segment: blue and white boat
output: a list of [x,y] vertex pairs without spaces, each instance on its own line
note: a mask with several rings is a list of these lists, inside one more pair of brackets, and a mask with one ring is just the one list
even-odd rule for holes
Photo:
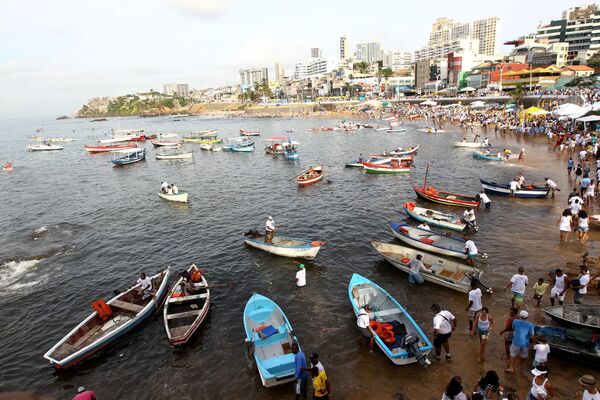
[[289,141],[283,144],[283,155],[285,159],[294,161],[299,159],[299,153],[298,149],[299,143],[295,141]]
[[223,151],[242,152],[250,152],[254,151],[255,146],[254,142],[246,137],[237,137],[231,138],[226,139],[226,144],[222,148]]
[[473,158],[478,159],[480,159],[490,161],[505,161],[505,158],[501,156],[490,154],[489,155],[479,151],[474,151],[472,154]]
[[441,233],[429,230],[422,229],[405,224],[393,222],[388,222],[395,237],[403,242],[416,248],[435,253],[465,259],[468,257],[465,253],[465,240]]
[[[368,305],[372,308],[369,317],[371,321],[369,329],[373,335],[376,344],[395,365],[404,365],[418,362],[425,364],[426,357],[432,348],[432,344],[423,331],[410,315],[406,309],[386,291],[377,284],[354,272],[348,286],[348,294],[355,316],[358,316],[360,309]],[[408,335],[416,338],[413,348],[406,344],[411,340],[405,340]],[[389,336],[382,332],[391,330]]]
[[[55,367],[61,369],[70,367],[82,361],[104,347],[110,344],[137,326],[147,318],[155,313],[161,307],[168,290],[168,279],[170,272],[169,268],[151,277],[152,283],[152,295],[145,299],[138,299],[139,284],[135,285],[126,291],[116,296],[107,302],[100,300],[93,302],[92,306],[96,310],[72,330],[43,356]],[[100,302],[103,306],[97,306]]]
[[251,236],[245,237],[244,240],[245,244],[258,249],[280,256],[295,258],[302,258],[311,260],[315,258],[320,249],[325,243],[321,241],[315,241],[278,235],[275,235],[272,240],[273,243],[269,243],[265,242],[264,237],[256,234],[251,234]]
[[293,332],[291,324],[282,310],[275,302],[264,296],[254,293],[246,304],[243,316],[244,327],[246,335],[246,341],[253,355],[262,384],[266,387],[270,387],[295,381],[295,356],[291,350],[292,343],[299,343]]
[[[551,189],[545,185],[533,185],[528,185],[514,191],[514,197],[523,198],[543,198],[547,197]],[[480,179],[482,186],[486,193],[502,196],[510,196],[510,184],[499,184],[495,182],[482,179]]]
[[145,148],[134,148],[132,149],[120,150],[115,152],[115,158],[111,162],[116,166],[122,166],[131,164],[139,162],[145,159],[146,155],[146,151]]

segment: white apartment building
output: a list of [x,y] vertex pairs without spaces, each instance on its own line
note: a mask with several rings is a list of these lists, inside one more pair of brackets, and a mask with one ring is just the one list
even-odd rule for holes
[[449,53],[456,52],[460,50],[468,50],[476,52],[479,52],[480,44],[479,39],[454,39],[454,40],[443,42],[439,44],[425,47],[416,51],[415,52],[415,62],[430,59],[434,59],[446,57]]
[[257,83],[261,83],[264,81],[268,81],[268,69],[265,67],[255,67],[247,69],[239,69],[242,90],[252,87]]
[[471,28],[469,23],[462,23],[446,18],[438,18],[432,25],[428,45],[438,45],[445,42],[466,37],[470,35],[470,30]]
[[329,73],[338,68],[339,63],[333,60],[321,58],[312,58],[307,61],[298,61],[295,66],[294,73],[294,79],[302,80],[303,79],[317,77],[317,76]]
[[171,96],[176,95],[183,97],[188,97],[189,95],[189,84],[183,84],[171,83],[169,84],[164,84],[163,87],[163,94]]
[[500,46],[498,33],[500,25],[500,19],[497,17],[490,17],[473,21],[471,25],[471,35],[474,39],[478,39],[480,43],[479,46],[479,53],[484,55],[495,56]]
[[340,60],[345,60],[349,58],[348,56],[349,54],[348,40],[346,36],[342,36],[340,37],[339,50],[339,56]]
[[312,58],[322,58],[322,50],[319,48],[311,48],[311,53],[310,53]]
[[402,69],[412,69],[412,55],[410,52],[400,49],[396,49],[394,50],[388,50],[383,53],[383,68],[389,68],[395,71]]
[[279,62],[275,62],[274,71],[275,77],[275,81],[279,83],[283,83],[285,79],[285,73],[284,69],[283,64]]
[[382,52],[380,42],[376,42],[362,43],[356,45],[356,53],[355,58],[362,61],[369,63],[369,64],[375,62],[382,61]]

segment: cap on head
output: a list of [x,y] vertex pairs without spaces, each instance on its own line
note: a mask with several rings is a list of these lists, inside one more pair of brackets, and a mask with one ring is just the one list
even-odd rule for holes
[[592,386],[594,386],[596,383],[596,379],[591,375],[586,374],[579,378],[579,383],[583,385]]
[[81,393],[85,391],[85,387],[84,386],[80,386],[77,391],[78,394]]
[[298,268],[300,269],[304,269],[305,265],[303,264],[298,264]]
[[519,313],[520,318],[525,319],[529,318],[528,317],[528,312],[525,310],[521,310]]
[[532,370],[531,371],[532,374],[537,377],[538,376],[543,375],[547,373],[546,367],[542,365],[540,365],[536,368],[535,368]]

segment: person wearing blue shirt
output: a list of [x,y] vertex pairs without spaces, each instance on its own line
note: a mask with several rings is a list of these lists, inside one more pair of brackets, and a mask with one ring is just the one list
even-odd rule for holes
[[527,359],[531,340],[535,340],[535,336],[533,324],[527,321],[528,316],[528,312],[522,309],[519,314],[520,319],[515,319],[512,324],[514,333],[512,342],[510,348],[510,366],[504,372],[514,372],[515,363],[519,356],[521,359],[521,364],[524,364],[525,360]]
[[295,356],[295,376],[297,380],[296,391],[296,399],[299,400],[299,399],[306,400],[307,396],[307,383],[309,375],[307,371],[307,364],[305,355],[299,348],[298,344],[294,342],[291,347],[292,352]]

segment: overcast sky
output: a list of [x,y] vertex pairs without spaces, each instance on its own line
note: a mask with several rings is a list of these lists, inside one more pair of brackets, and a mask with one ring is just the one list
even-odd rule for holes
[[438,16],[464,21],[495,15],[501,18],[500,36],[503,41],[533,32],[540,21],[558,19],[565,8],[592,3],[569,0],[547,0],[542,3],[518,0],[488,1],[473,0],[439,1],[367,1],[205,0],[0,0],[0,117],[71,115],[91,97],[120,95],[153,89],[162,91],[162,84],[172,82],[189,83],[193,89],[239,82],[238,70],[243,67],[266,66],[272,69],[275,61],[282,61],[288,70],[296,60],[308,57],[311,47],[321,47],[325,57],[337,57],[339,36],[347,34],[353,50],[356,43],[379,40],[384,48],[404,48],[410,50],[426,45],[431,25]]

